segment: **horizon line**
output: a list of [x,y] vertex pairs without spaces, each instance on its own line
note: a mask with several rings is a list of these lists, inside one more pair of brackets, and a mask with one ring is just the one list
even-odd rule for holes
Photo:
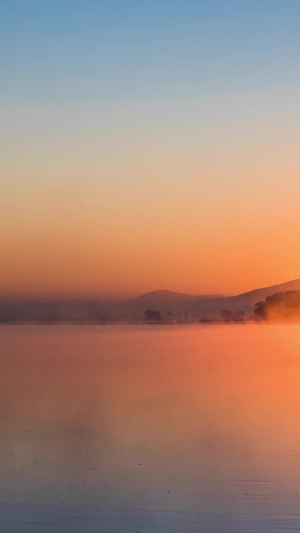
[[124,298],[115,299],[98,297],[96,296],[58,296],[49,296],[35,297],[34,295],[24,296],[10,296],[2,297],[0,294],[0,303],[33,303],[56,302],[95,301],[109,304],[118,303],[129,302],[150,294],[162,292],[176,294],[185,296],[189,296],[192,298],[198,298],[205,299],[206,296],[209,299],[224,299],[237,297],[256,291],[263,290],[267,288],[274,288],[278,286],[295,282],[300,280],[300,278],[296,278],[288,281],[262,287],[258,287],[247,291],[231,295],[226,295],[211,293],[193,294],[182,292],[166,289],[156,289],[139,294],[136,296],[132,296]]

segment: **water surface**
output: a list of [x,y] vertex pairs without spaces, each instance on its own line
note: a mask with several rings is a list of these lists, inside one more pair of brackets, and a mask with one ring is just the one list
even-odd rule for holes
[[300,326],[233,325],[229,326],[139,326],[0,326],[0,446],[0,532],[23,533],[147,533],[288,532],[300,529]]

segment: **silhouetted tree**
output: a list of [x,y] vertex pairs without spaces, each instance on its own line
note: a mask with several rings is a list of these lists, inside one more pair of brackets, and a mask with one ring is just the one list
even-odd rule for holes
[[232,313],[231,310],[225,309],[224,309],[220,311],[220,318],[225,321],[229,321],[233,319]]
[[161,313],[158,311],[149,309],[145,311],[145,316],[148,321],[153,321],[157,322],[161,321],[162,317],[161,318]]
[[267,297],[264,302],[262,301],[255,304],[254,313],[255,318],[261,320],[283,320],[300,319],[300,291],[289,291],[285,292],[279,292]]
[[266,303],[262,301],[260,301],[256,303],[254,309],[254,316],[258,319],[265,319],[266,317]]

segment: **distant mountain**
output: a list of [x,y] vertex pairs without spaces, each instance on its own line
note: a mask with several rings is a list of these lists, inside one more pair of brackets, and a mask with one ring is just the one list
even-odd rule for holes
[[300,279],[281,284],[253,290],[236,296],[227,297],[219,295],[203,295],[199,296],[183,294],[165,290],[154,291],[140,296],[134,299],[122,303],[123,312],[130,315],[134,318],[143,317],[144,311],[149,307],[160,312],[164,318],[171,317],[182,319],[214,318],[219,317],[221,311],[228,310],[236,314],[243,314],[248,315],[252,313],[255,305],[258,301],[263,300],[268,296],[277,292],[284,292],[290,290],[300,290]]
[[24,302],[14,303],[0,302],[0,323],[21,323],[26,322],[49,323],[60,323],[65,322],[85,323],[92,322],[101,323],[122,321],[126,322],[130,321],[137,322],[145,320],[145,311],[150,310],[159,312],[163,320],[174,321],[182,321],[217,318],[221,316],[229,316],[232,312],[232,317],[247,316],[252,314],[256,303],[275,293],[296,290],[300,290],[300,279],[281,284],[253,290],[236,296],[227,297],[219,295],[204,295],[196,296],[164,290],[153,291],[130,300],[119,302],[104,302],[96,300],[79,300],[44,302]]
[[223,297],[222,295],[202,295],[198,296],[175,292],[167,290],[156,290],[144,294],[133,299],[128,301],[131,302],[153,304],[157,303],[176,302],[184,302],[194,300],[204,300]]
[[241,294],[237,296],[226,298],[228,304],[233,306],[241,307],[247,312],[251,312],[253,309],[255,304],[269,296],[279,292],[283,292],[296,290],[300,290],[300,279],[296,279],[285,283],[271,286],[263,288],[256,289],[246,293]]

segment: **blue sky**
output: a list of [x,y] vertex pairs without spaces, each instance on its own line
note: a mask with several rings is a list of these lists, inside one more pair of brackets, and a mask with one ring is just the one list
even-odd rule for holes
[[299,24],[300,4],[296,1],[168,1],[55,1],[13,1],[1,2],[1,28],[2,72],[4,80],[1,99],[20,102],[34,100],[42,103],[53,102],[96,100],[107,98],[130,99],[134,98],[187,97],[209,92],[262,90],[273,85],[283,87],[288,83],[298,83],[299,40]]

